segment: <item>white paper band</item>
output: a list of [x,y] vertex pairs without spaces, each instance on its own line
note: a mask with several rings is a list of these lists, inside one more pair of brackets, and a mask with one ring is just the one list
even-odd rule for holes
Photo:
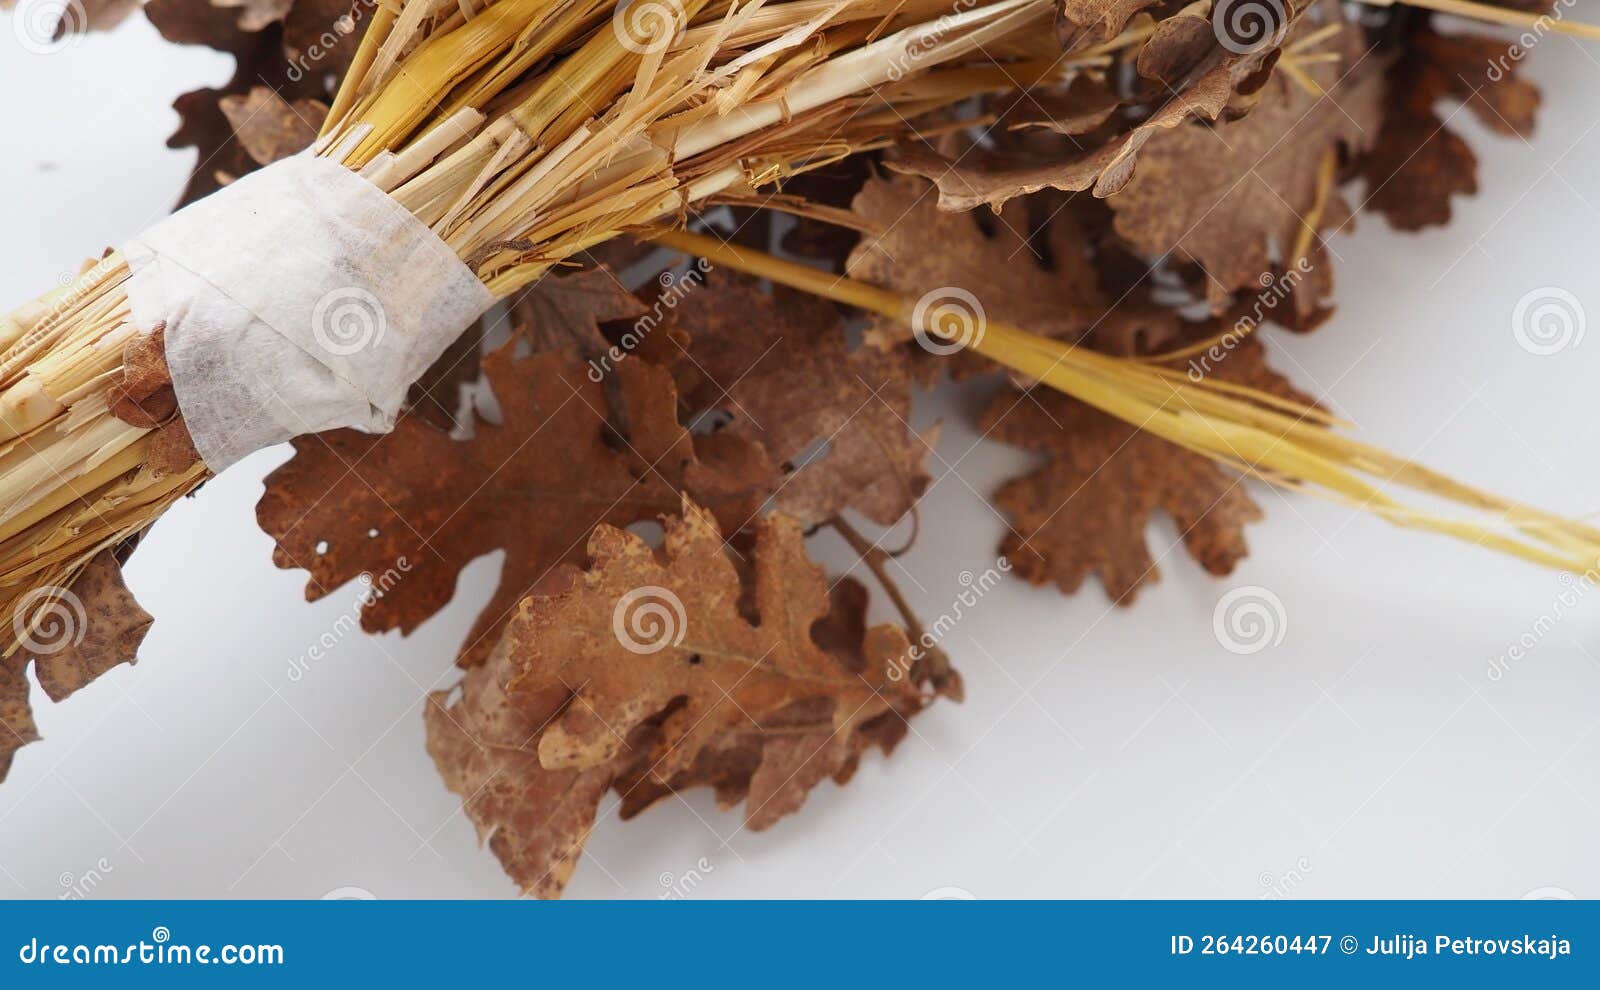
[[254,173],[160,221],[122,249],[133,273],[126,288],[135,324],[148,332],[164,322],[166,354],[180,411],[198,451],[210,469],[219,471],[255,450],[304,434],[345,426],[378,433],[391,429],[408,389],[469,323],[489,308],[494,297],[443,241],[385,193],[338,163],[301,154]]

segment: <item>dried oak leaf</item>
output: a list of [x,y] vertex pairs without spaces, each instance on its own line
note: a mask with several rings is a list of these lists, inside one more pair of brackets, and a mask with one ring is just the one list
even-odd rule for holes
[[460,571],[475,558],[498,549],[507,551],[499,585],[469,633],[462,662],[475,664],[488,654],[515,602],[555,566],[583,563],[584,536],[598,523],[627,526],[673,510],[684,485],[739,522],[749,517],[766,495],[761,481],[723,476],[727,460],[700,461],[692,443],[678,448],[678,422],[654,423],[651,415],[671,417],[678,403],[667,371],[632,360],[618,367],[620,401],[630,422],[629,437],[617,436],[604,390],[573,355],[551,352],[515,362],[503,347],[484,361],[485,375],[500,402],[504,425],[481,424],[470,440],[455,440],[414,416],[403,417],[392,432],[381,437],[343,429],[294,440],[295,456],[269,476],[257,512],[260,527],[275,539],[274,561],[281,567],[308,569],[307,600],[315,600],[362,574],[390,576],[362,608],[362,628],[375,632],[396,629],[408,634],[451,600]]
[[[994,501],[1012,520],[1001,550],[1018,572],[1037,585],[1052,581],[1066,594],[1077,590],[1088,575],[1097,575],[1109,596],[1119,604],[1131,604],[1140,586],[1160,576],[1146,541],[1146,528],[1156,510],[1163,510],[1175,521],[1190,554],[1211,574],[1226,575],[1247,552],[1242,527],[1261,518],[1261,511],[1236,477],[1209,460],[1042,386],[1025,393],[1009,389],[995,396],[981,420],[987,436],[1047,454],[1049,459],[1034,471],[1003,484]],[[1310,402],[1265,364],[1262,346],[1252,336],[1209,365],[1209,374],[1301,402]],[[1219,328],[1212,321],[1189,330],[1190,340],[1203,340]]]
[[1436,32],[1427,17],[1409,21],[1399,57],[1389,70],[1386,112],[1374,146],[1360,164],[1370,190],[1365,206],[1382,212],[1394,227],[1408,231],[1449,222],[1452,196],[1476,194],[1477,155],[1440,115],[1437,105],[1446,100],[1460,101],[1488,128],[1504,135],[1530,134],[1541,98],[1536,86],[1518,77],[1520,63],[1508,57],[1505,41],[1487,36],[1447,35]]
[[817,298],[777,288],[769,297],[751,279],[719,273],[705,286],[687,294],[678,302],[675,316],[692,340],[687,362],[700,377],[699,387],[688,397],[694,411],[716,409],[731,417],[722,432],[760,445],[782,467],[784,478],[774,497],[775,508],[810,526],[852,508],[887,526],[909,511],[930,481],[922,463],[936,441],[937,427],[918,435],[910,426],[910,365],[906,354],[848,345],[843,321],[836,307]]
[[1010,99],[999,115],[998,123],[1011,131],[1042,129],[1066,137],[1084,135],[1095,131],[1107,123],[1119,107],[1119,102],[1105,82],[1086,75],[1075,77],[1067,86],[1036,90],[1029,93],[1026,99]]
[[368,0],[293,0],[290,10],[283,17],[283,42],[287,61],[297,68],[289,74],[292,81],[299,75],[337,81],[343,78],[352,63],[367,25],[380,5]]
[[[1124,290],[1110,296],[1100,284],[1089,220],[1069,203],[1050,209],[1041,231],[1029,215],[1030,199],[1006,205],[986,232],[972,215],[946,212],[936,207],[931,186],[920,178],[903,175],[869,181],[853,204],[859,215],[876,226],[878,233],[864,237],[848,259],[847,270],[851,276],[891,288],[915,299],[936,299],[961,306],[963,293],[970,294],[982,311],[972,324],[975,331],[982,319],[1000,319],[1038,334],[1118,353],[1160,348],[1176,334],[1176,320],[1172,313],[1129,300]],[[881,348],[912,339],[913,330],[901,321],[875,318],[867,340]],[[957,377],[993,367],[975,354],[965,353],[946,359]]]
[[29,703],[26,667],[31,659],[40,685],[50,699],[58,703],[118,664],[135,662],[137,650],[153,621],[123,583],[121,567],[111,549],[93,556],[65,591],[52,594],[30,594],[8,604],[7,619],[27,632],[18,651],[0,661],[0,781],[8,774],[16,750],[39,737]]
[[187,427],[179,413],[165,351],[165,324],[160,324],[151,333],[134,335],[124,347],[122,372],[105,390],[107,405],[114,416],[134,426],[154,430],[144,457],[144,468],[154,479],[184,474],[198,463],[200,458]]
[[929,178],[937,184],[941,209],[961,211],[985,204],[996,210],[1011,198],[1049,188],[1071,192],[1093,189],[1095,197],[1111,196],[1123,188],[1132,177],[1142,148],[1156,135],[1196,120],[1215,121],[1235,96],[1254,92],[1279,53],[1277,48],[1270,47],[1244,55],[1228,55],[1171,97],[1145,119],[1087,151],[1062,152],[1044,158],[973,148],[953,158],[919,142],[900,145],[885,163],[892,169]]
[[[543,898],[558,897],[575,869],[603,798],[621,768],[613,765],[577,770],[545,770],[540,764],[535,742],[547,722],[559,711],[563,697],[512,697],[505,689],[519,668],[503,640],[482,664],[463,674],[459,700],[449,703],[451,691],[431,694],[425,712],[428,751],[449,790],[462,797],[464,812],[507,871],[526,892]],[[631,749],[618,763],[636,758]]]
[[1056,15],[1056,33],[1063,47],[1067,51],[1108,41],[1122,32],[1137,14],[1164,1],[1162,0],[1058,0]]
[[526,598],[489,663],[464,675],[459,701],[435,693],[427,710],[429,748],[443,776],[513,879],[529,893],[557,897],[579,858],[604,790],[615,784],[630,815],[677,788],[712,785],[725,807],[745,800],[747,827],[759,829],[798,809],[820,780],[848,781],[865,751],[892,748],[927,698],[898,671],[904,671],[911,645],[898,626],[866,627],[848,595],[845,615],[835,617],[823,571],[807,557],[799,524],[782,516],[765,516],[757,528],[752,559],[741,574],[710,514],[686,502],[681,517],[667,518],[662,552],[620,529],[601,525],[590,538],[591,569],[558,589]]
[[[195,147],[199,160],[178,205],[187,204],[262,166],[260,161],[241,141],[220,102],[227,96],[247,97],[256,87],[265,87],[292,107],[304,108],[307,100],[325,104],[334,95],[331,83],[343,75],[366,20],[351,20],[349,35],[334,29],[337,17],[352,10],[350,3],[329,6],[326,1],[296,0],[282,23],[273,20],[257,31],[242,25],[257,23],[262,17],[242,15],[239,7],[221,7],[207,0],[149,0],[144,11],[166,40],[176,44],[204,45],[235,56],[235,75],[222,87],[196,90],[179,96],[173,104],[181,123],[166,143],[173,148]],[[289,29],[309,45],[325,34],[337,41],[320,58],[311,59],[296,51],[284,40]]]
[[609,267],[601,265],[569,274],[551,273],[518,294],[511,304],[511,321],[514,333],[527,340],[534,351],[575,349],[587,359],[607,352],[612,343],[601,333],[600,325],[612,321],[638,319],[651,311],[638,297],[626,288]]
[[1140,49],[1134,64],[1140,77],[1156,81],[1164,86],[1176,88],[1210,54],[1215,51],[1218,41],[1216,29],[1202,7],[1198,11],[1189,9],[1158,22],[1152,35]]
[[[1292,267],[1303,259],[1288,256],[1309,224],[1315,236],[1348,223],[1352,212],[1334,187],[1319,180],[1328,155],[1344,160],[1364,152],[1379,129],[1383,88],[1381,72],[1347,68],[1362,52],[1359,29],[1347,28],[1317,47],[1343,56],[1338,64],[1310,64],[1303,70],[1324,92],[1317,96],[1282,71],[1267,82],[1253,111],[1241,118],[1209,127],[1178,127],[1151,138],[1140,155],[1140,171],[1128,186],[1107,201],[1115,214],[1115,231],[1145,256],[1197,263],[1205,274],[1205,293],[1213,312],[1223,312],[1239,289],[1259,290],[1262,275]],[[1323,302],[1316,292],[1294,294],[1304,318]],[[1308,259],[1320,243],[1314,235],[1307,245]]]
[[[790,178],[782,184],[785,194],[831,210],[848,211],[853,198],[874,171],[874,154],[858,153]],[[802,214],[795,217],[794,225],[782,236],[782,246],[787,252],[807,258],[825,261],[832,271],[841,271],[845,258],[858,239],[858,233],[846,225]]]
[[328,112],[328,106],[316,100],[302,99],[291,104],[271,89],[257,85],[246,94],[225,96],[219,100],[219,106],[232,128],[236,139],[258,164],[267,165],[297,153],[313,143]]
[[[601,331],[601,324],[644,317],[651,309],[639,297],[625,288],[607,265],[598,264],[570,274],[551,274],[521,291],[511,302],[509,318],[513,335],[527,342],[533,352],[574,351],[604,370],[611,366],[602,357],[612,344]],[[432,424],[447,431],[466,425],[472,418],[470,407],[463,407],[463,391],[481,376],[481,347],[485,336],[483,319],[470,325],[412,388],[408,398],[409,408]],[[659,312],[647,331],[661,321]]]

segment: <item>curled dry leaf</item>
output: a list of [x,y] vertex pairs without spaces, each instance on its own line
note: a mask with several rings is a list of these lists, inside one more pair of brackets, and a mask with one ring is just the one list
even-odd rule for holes
[[0,661],[0,781],[6,777],[17,749],[39,738],[29,702],[29,686],[25,671],[31,659],[41,688],[52,701],[60,702],[118,664],[135,662],[137,650],[152,622],[123,582],[121,567],[112,550],[104,550],[89,561],[67,589],[48,589],[52,594],[27,597],[12,604],[12,613],[4,617],[20,630],[21,649]]
[[122,373],[106,389],[106,400],[112,415],[132,425],[154,430],[145,458],[145,468],[154,478],[173,476],[187,472],[201,460],[187,428],[180,415],[165,352],[165,325],[158,325],[151,333],[134,335],[124,347]]
[[1161,0],[1058,0],[1056,22],[1057,34],[1064,48],[1069,51],[1107,41],[1121,33],[1137,14],[1163,1]]
[[667,519],[662,551],[615,527],[598,526],[589,543],[593,566],[525,599],[487,666],[467,672],[454,704],[447,693],[434,694],[428,709],[429,748],[448,786],[464,798],[466,811],[519,886],[540,896],[557,896],[573,871],[605,790],[615,785],[628,815],[675,790],[712,785],[725,806],[745,801],[747,827],[758,830],[795,811],[822,779],[847,782],[865,751],[893,748],[928,699],[907,677],[912,645],[898,626],[865,627],[860,586],[831,599],[823,571],[807,557],[799,524],[780,515],[765,516],[756,528],[753,556],[743,567],[733,559],[711,514],[686,501],[680,516]]
[[1206,4],[1200,3],[1159,22],[1150,38],[1139,51],[1135,64],[1138,75],[1166,87],[1177,87],[1207,56],[1215,51],[1218,41],[1215,29],[1206,11]]
[[[1077,590],[1088,575],[1097,575],[1111,599],[1129,605],[1142,585],[1160,577],[1146,541],[1146,528],[1158,508],[1174,520],[1188,552],[1211,574],[1226,575],[1247,552],[1242,528],[1262,515],[1238,477],[1212,462],[1052,390],[1037,388],[1027,392],[1007,390],[995,396],[981,421],[987,436],[1048,455],[1038,469],[1003,484],[994,501],[1012,520],[1001,550],[1019,572],[1035,584],[1054,583],[1068,594]],[[1206,374],[1307,404],[1311,402],[1265,364],[1263,348],[1255,338],[1250,336],[1207,354],[1199,368]],[[1221,326],[1207,322],[1185,334],[1191,342],[1210,338]]]
[[889,168],[930,178],[938,187],[940,208],[948,210],[969,210],[985,203],[996,210],[1011,198],[1049,188],[1071,192],[1093,189],[1095,197],[1113,196],[1132,179],[1141,150],[1154,136],[1195,120],[1215,121],[1235,97],[1255,92],[1278,53],[1278,48],[1269,47],[1246,55],[1227,55],[1185,87],[1169,97],[1146,118],[1086,151],[1042,158],[971,149],[953,158],[919,142],[901,145],[887,161]]
[[669,373],[634,359],[619,365],[620,395],[631,424],[626,438],[615,433],[605,389],[588,374],[589,368],[569,354],[549,352],[516,362],[505,347],[484,360],[486,377],[501,405],[504,425],[481,424],[470,440],[458,441],[413,416],[403,417],[391,434],[376,436],[344,430],[295,439],[296,456],[268,476],[257,514],[261,527],[277,541],[273,559],[280,567],[308,569],[307,598],[313,601],[365,573],[381,592],[364,605],[361,622],[367,631],[413,630],[451,600],[459,573],[471,560],[498,549],[506,553],[499,586],[470,631],[462,662],[474,664],[488,654],[516,601],[556,566],[583,563],[585,537],[596,524],[630,525],[674,510],[682,485],[704,486],[708,502],[738,518],[764,497],[762,476],[741,488],[741,479],[720,473],[730,459],[718,457],[715,468],[699,461],[692,443],[680,447],[677,421],[652,422],[650,416],[671,417],[677,405]]

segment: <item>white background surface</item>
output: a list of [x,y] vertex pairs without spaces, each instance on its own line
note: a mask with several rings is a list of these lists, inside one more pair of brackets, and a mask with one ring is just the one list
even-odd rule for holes
[[[1586,601],[1543,634],[1530,656],[1495,683],[1485,673],[1567,587],[1558,575],[1314,501],[1254,487],[1269,519],[1248,531],[1253,554],[1230,579],[1210,579],[1184,555],[1168,522],[1150,529],[1164,576],[1130,610],[1112,609],[1096,584],[1070,598],[1011,579],[964,618],[946,644],[967,677],[969,701],[931,709],[892,760],[871,757],[850,787],[821,786],[801,814],[758,836],[699,792],[624,824],[607,815],[593,836],[569,897],[659,897],[664,883],[698,869],[696,896],[915,897],[950,886],[980,897],[1518,897],[1543,886],[1600,896],[1600,601]],[[355,603],[354,586],[311,606],[302,602],[303,573],[276,570],[252,515],[262,476],[286,456],[285,448],[255,455],[163,518],[132,561],[129,583],[157,620],[135,668],[120,667],[60,707],[33,691],[44,741],[22,749],[0,794],[0,895],[52,898],[93,871],[99,897],[315,897],[351,885],[384,897],[511,897],[515,890],[445,790],[424,751],[420,696],[453,680],[452,653],[495,579],[497,556],[471,565],[452,604],[414,636],[350,637],[297,683],[287,669]],[[1358,424],[1361,436],[1512,496],[1577,515],[1600,509],[1594,397],[1600,339],[1544,358],[1527,354],[1511,336],[1511,310],[1530,289],[1563,286],[1600,319],[1600,131],[1600,51],[1552,37],[1526,63],[1548,98],[1532,143],[1490,137],[1463,113],[1452,120],[1482,155],[1480,196],[1456,202],[1456,223],[1420,236],[1398,236],[1374,215],[1336,242],[1340,313],[1311,337],[1272,334],[1277,364]],[[228,59],[204,50],[167,47],[141,19],[47,57],[24,53],[0,23],[0,306],[15,305],[64,279],[85,256],[131,235],[171,206],[193,157],[164,149],[175,94],[227,79]],[[922,404],[920,419],[946,418],[920,545],[905,559],[907,595],[929,619],[950,607],[961,571],[989,568],[1003,525],[982,499],[1027,456],[977,439],[953,414],[967,396],[941,393]],[[1226,652],[1212,636],[1212,610],[1225,591],[1264,585],[1283,600],[1288,622],[1282,645],[1246,657]],[[821,541],[823,556],[843,567],[842,547]]]

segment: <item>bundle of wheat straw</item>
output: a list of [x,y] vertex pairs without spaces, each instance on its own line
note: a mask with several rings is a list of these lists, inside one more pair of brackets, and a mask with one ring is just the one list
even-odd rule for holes
[[[559,262],[632,226],[677,216],[708,196],[756,188],[819,162],[880,144],[925,113],[981,92],[1013,85],[1006,70],[946,75],[947,64],[1045,63],[1052,47],[1038,28],[1051,16],[1049,0],[1001,0],[949,17],[947,0],[835,0],[831,2],[635,4],[631,15],[647,20],[613,26],[613,4],[599,1],[500,0],[469,17],[454,3],[415,0],[378,9],[316,151],[359,172],[429,226],[500,297],[537,280]],[[130,375],[124,352],[138,336],[124,291],[129,267],[113,252],[67,286],[11,313],[0,332],[0,606],[9,615],[40,602],[40,590],[64,587],[95,553],[138,532],[208,476],[203,464],[150,455],[167,422],[111,401]],[[919,69],[917,80],[886,85],[910,63]]]
[[[1107,44],[1063,54],[1051,29],[1055,0],[1007,0],[952,7],[949,0],[637,0],[497,0],[479,9],[449,0],[403,0],[378,6],[315,152],[358,172],[429,227],[499,297],[531,284],[564,259],[628,230],[681,226],[693,206],[719,196],[738,198],[815,165],[892,141],[932,113],[978,94],[1057,81],[1150,33],[1131,31]],[[123,259],[111,253],[74,283],[14,312],[0,329],[0,605],[9,613],[66,584],[94,553],[141,530],[207,477],[206,467],[184,451],[181,414],[150,400],[152,371],[127,359],[144,330],[131,323]],[[1217,382],[1194,383],[1166,368],[1073,349],[1014,328],[991,325],[978,349],[1013,368],[1156,434],[1278,484],[1313,488],[1364,504],[1397,522],[1458,535],[1554,566],[1585,570],[1600,556],[1600,532],[1480,493],[1335,434],[1325,415]],[[715,255],[724,263],[899,318],[909,317],[908,301],[869,286],[815,277],[771,259],[680,236],[678,246]],[[1384,495],[1371,480],[1399,482],[1497,518],[1467,523],[1414,512]]]

